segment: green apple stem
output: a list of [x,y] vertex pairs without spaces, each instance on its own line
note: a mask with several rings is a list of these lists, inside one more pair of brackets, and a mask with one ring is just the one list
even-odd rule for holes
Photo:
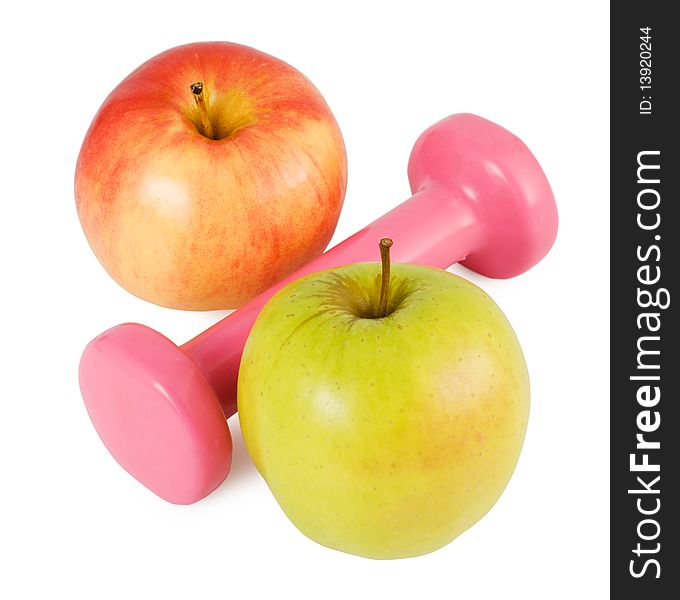
[[387,313],[388,298],[390,275],[390,247],[394,244],[391,238],[381,238],[379,245],[381,255],[382,271],[380,297],[377,316],[380,318],[385,317]]
[[194,83],[190,86],[191,91],[193,94],[198,109],[203,135],[211,139],[216,139],[211,121],[210,121],[205,101],[204,90],[204,85],[201,81]]

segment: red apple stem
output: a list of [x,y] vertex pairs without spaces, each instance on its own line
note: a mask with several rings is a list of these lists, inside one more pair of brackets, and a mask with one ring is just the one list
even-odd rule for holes
[[381,238],[379,245],[381,255],[382,271],[380,297],[377,316],[380,318],[385,317],[387,313],[388,298],[390,275],[390,247],[394,244],[391,238]]
[[201,133],[210,139],[216,139],[215,136],[212,124],[209,117],[205,101],[204,88],[203,82],[199,82],[193,83],[190,87],[191,91],[193,94],[197,106],[202,129]]

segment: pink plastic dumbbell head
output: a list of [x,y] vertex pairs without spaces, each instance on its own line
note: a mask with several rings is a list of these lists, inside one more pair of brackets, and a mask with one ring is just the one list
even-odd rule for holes
[[472,115],[462,114],[449,117],[432,126],[421,135],[414,145],[408,165],[409,182],[413,193],[432,185],[440,185],[449,190],[456,199],[463,200],[474,213],[475,226],[481,237],[462,264],[470,269],[491,278],[510,278],[525,272],[544,257],[552,246],[556,236],[558,219],[556,207],[548,181],[533,155],[521,140],[505,129],[485,119]]
[[232,440],[222,410],[214,392],[199,369],[173,342],[154,330],[142,325],[130,323],[117,326],[101,334],[88,345],[82,357],[79,370],[81,391],[92,423],[109,451],[124,469],[159,496],[173,503],[184,504],[195,502],[211,492],[224,480],[231,466]]
[[432,126],[418,140],[411,154],[408,172],[414,196],[283,280],[180,348],[158,332],[139,324],[118,325],[93,340],[84,350],[79,371],[81,391],[94,426],[111,454],[129,473],[162,498],[180,504],[193,503],[213,491],[228,474],[231,462],[231,438],[225,419],[236,411],[236,383],[241,354],[250,329],[265,302],[287,282],[309,273],[354,262],[377,260],[377,242],[384,237],[393,237],[392,260],[445,268],[460,260],[470,268],[492,277],[510,277],[521,273],[540,260],[551,246],[557,232],[557,215],[553,195],[540,166],[526,146],[510,132],[475,115],[453,115]]

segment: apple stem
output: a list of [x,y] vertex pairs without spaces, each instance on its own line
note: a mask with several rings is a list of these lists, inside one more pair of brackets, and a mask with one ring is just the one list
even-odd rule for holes
[[190,87],[192,93],[193,93],[200,117],[203,135],[211,139],[216,139],[214,133],[213,127],[208,115],[204,93],[204,83],[199,81],[200,82],[193,83]]
[[380,318],[385,317],[387,313],[388,298],[390,275],[390,247],[394,244],[391,238],[381,238],[379,245],[381,255],[382,271],[380,297],[377,316]]

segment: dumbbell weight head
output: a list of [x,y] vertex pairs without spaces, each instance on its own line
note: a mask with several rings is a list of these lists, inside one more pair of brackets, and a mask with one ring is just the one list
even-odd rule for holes
[[[470,114],[462,114],[449,117],[430,127],[416,141],[409,159],[408,174],[412,193],[437,185],[449,191],[451,199],[464,205],[469,214],[470,225],[479,235],[461,265],[490,278],[508,278],[520,275],[542,259],[553,245],[556,236],[558,221],[557,210],[547,178],[530,151],[520,139],[505,129],[485,119]],[[456,217],[464,212],[462,206]]]
[[79,371],[80,388],[92,423],[108,450],[121,466],[139,481],[162,498],[174,503],[187,504],[197,501],[212,491],[224,480],[231,466],[232,442],[225,418],[215,393],[200,370],[178,346],[158,332],[141,324],[127,323],[112,328],[91,341],[82,355]]

